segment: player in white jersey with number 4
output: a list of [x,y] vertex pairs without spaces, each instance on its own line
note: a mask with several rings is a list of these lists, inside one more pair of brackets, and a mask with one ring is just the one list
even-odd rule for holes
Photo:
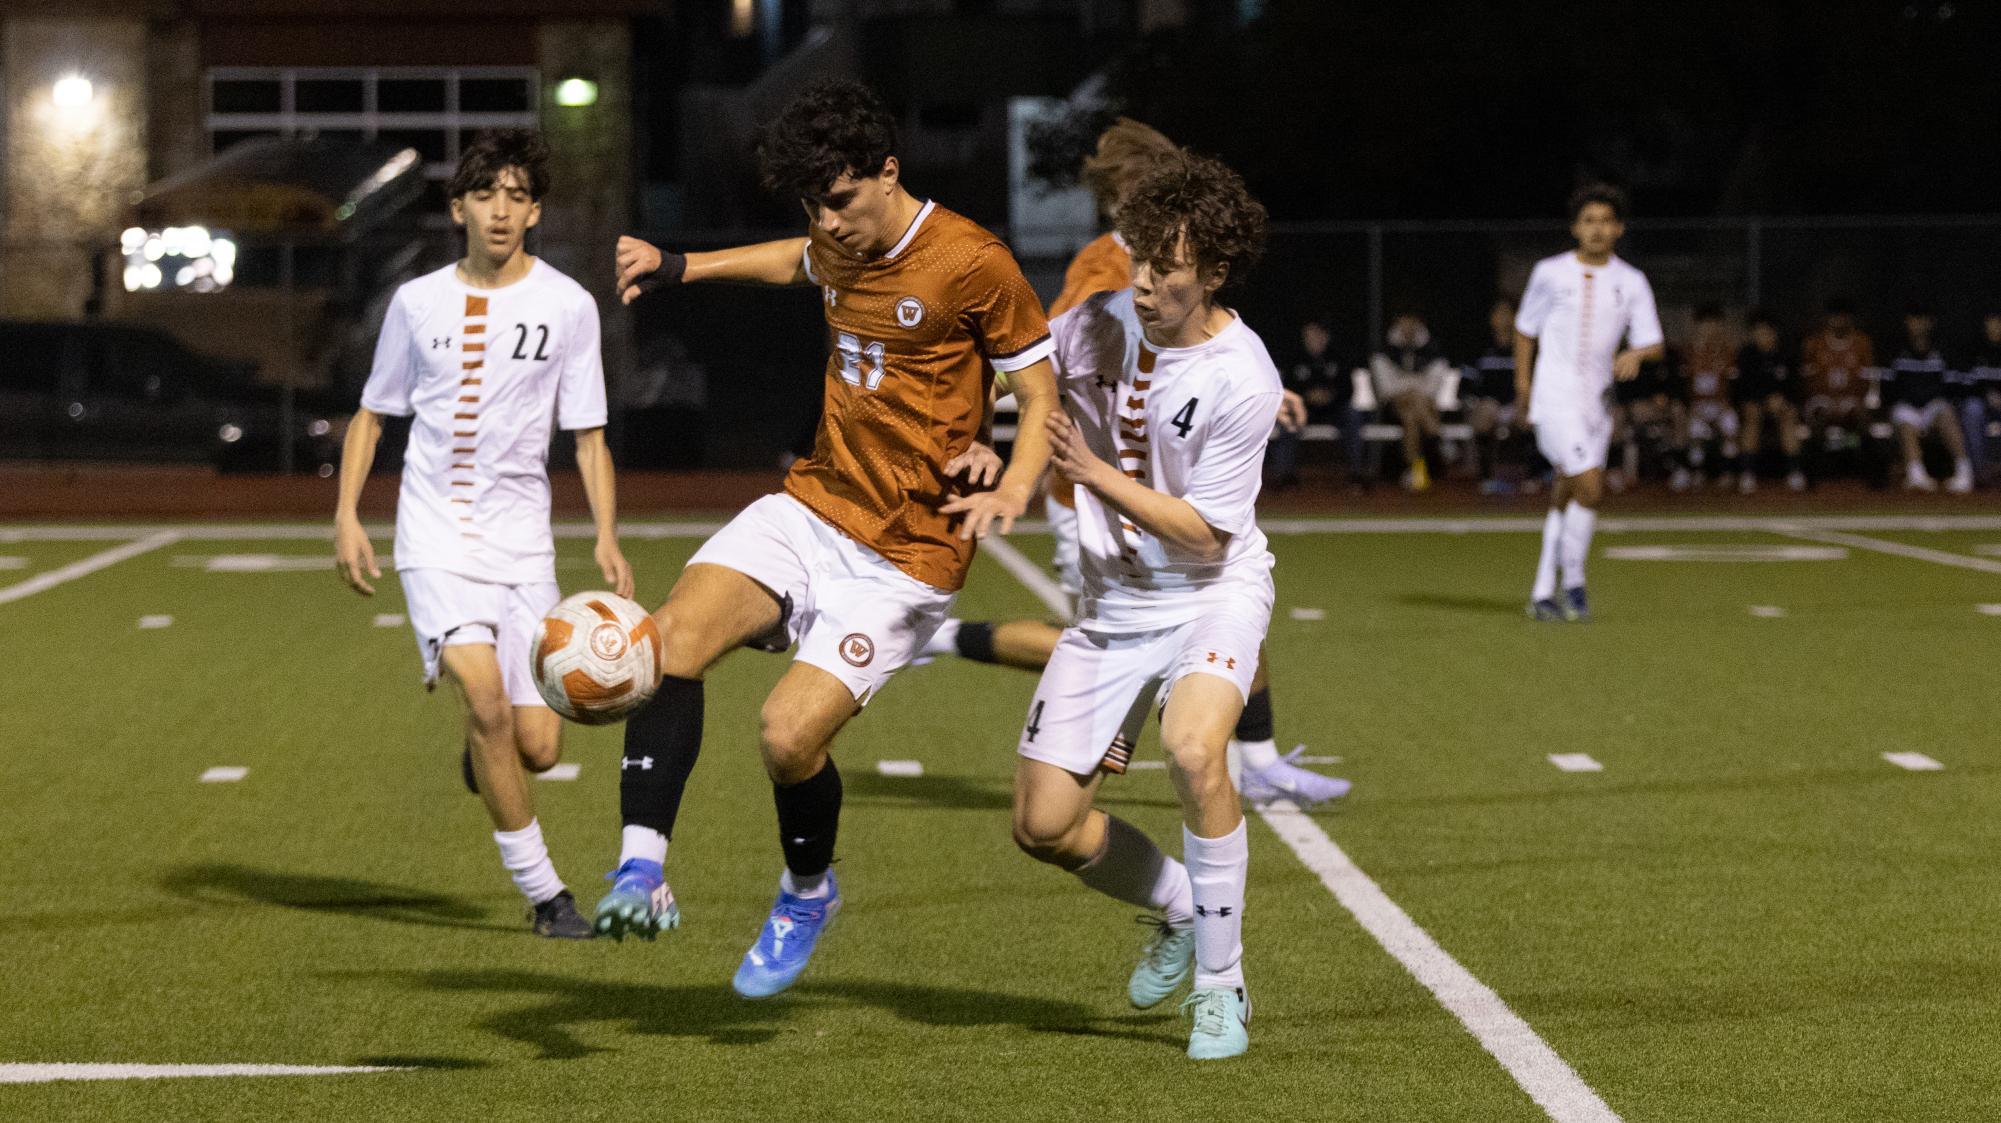
[[[1528,610],[1536,620],[1585,620],[1590,615],[1585,585],[1585,564],[1600,502],[1612,422],[1607,396],[1613,382],[1636,378],[1643,363],[1663,357],[1663,336],[1652,290],[1644,274],[1612,252],[1624,231],[1625,195],[1613,187],[1592,184],[1572,195],[1570,212],[1577,249],[1536,263],[1515,320],[1517,401],[1526,401],[1539,448],[1557,472]],[[1565,600],[1555,599],[1560,567]]]
[[[1249,843],[1239,799],[1227,772],[1226,749],[1251,687],[1273,603],[1272,558],[1254,518],[1263,454],[1282,401],[1281,378],[1256,334],[1216,298],[1223,285],[1241,281],[1263,243],[1265,214],[1228,167],[1184,152],[1164,161],[1141,180],[1116,220],[1132,252],[1132,289],[1092,296],[1053,324],[1066,416],[1051,417],[1052,463],[1076,485],[1083,590],[1076,625],[1064,631],[1038,684],[1020,740],[1013,827],[1016,841],[1030,856],[1072,872],[1092,889],[1161,914],[1127,990],[1133,1005],[1148,1008],[1171,996],[1193,971],[1191,1058],[1233,1057],[1248,1048],[1249,1003],[1242,968],[1241,929]],[[1135,828],[1092,807],[1103,776],[1123,772],[1149,711],[1158,706],[1163,744],[1183,810],[1184,866]]]
[[603,433],[607,411],[595,300],[573,280],[524,251],[526,231],[537,223],[548,182],[546,145],[528,129],[483,133],[467,148],[447,189],[454,220],[467,230],[464,259],[399,287],[385,316],[371,373],[345,442],[336,520],[337,565],[346,582],[367,596],[381,573],[356,511],[385,416],[412,416],[398,503],[394,556],[429,687],[446,672],[465,700],[468,774],[489,810],[504,865],[533,908],[533,928],[544,937],[587,938],[593,934],[552,865],[534,811],[526,773],[546,771],[560,756],[560,719],[543,701],[532,679],[530,649],[540,619],[558,602],[546,461],[554,427],[575,431],[578,466],[597,527],[596,559],[606,581],[621,596],[632,595],[632,575],[615,539],[614,471]]

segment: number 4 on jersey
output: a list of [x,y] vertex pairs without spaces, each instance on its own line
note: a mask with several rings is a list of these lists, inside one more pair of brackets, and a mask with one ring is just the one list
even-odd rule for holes
[[1192,428],[1194,413],[1200,398],[1191,398],[1186,403],[1170,420],[1170,424],[1176,428],[1180,437],[1186,438]]

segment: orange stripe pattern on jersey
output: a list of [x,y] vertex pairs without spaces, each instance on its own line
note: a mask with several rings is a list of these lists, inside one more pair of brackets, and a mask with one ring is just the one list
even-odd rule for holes
[[[453,487],[476,487],[478,480],[476,467],[470,458],[476,454],[477,422],[480,415],[476,407],[482,399],[476,390],[461,395],[457,400],[462,409],[454,414],[454,420],[466,426],[453,432],[461,447],[454,447],[454,453],[467,456],[468,460],[455,462],[450,467],[451,477],[448,482]],[[466,295],[462,327],[462,369],[466,374],[461,383],[462,389],[479,385],[481,379],[472,373],[483,368],[485,345],[483,338],[487,325],[488,297]],[[469,511],[459,517],[462,524],[475,522]],[[454,503],[474,507],[474,499],[454,499]],[[461,537],[476,538],[477,534],[462,526]]]
[[[1097,292],[1115,292],[1131,286],[1131,262],[1129,252],[1110,231],[1084,245],[1066,268],[1063,288],[1047,311],[1052,319],[1075,307]],[[1049,487],[1050,497],[1064,507],[1074,507],[1074,482],[1052,469]]]

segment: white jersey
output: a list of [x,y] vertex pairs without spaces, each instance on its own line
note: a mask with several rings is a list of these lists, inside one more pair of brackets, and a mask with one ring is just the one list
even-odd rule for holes
[[1615,255],[1602,266],[1584,265],[1573,251],[1540,260],[1533,269],[1516,318],[1517,331],[1538,340],[1529,407],[1531,420],[1558,412],[1595,417],[1606,412],[1605,395],[1613,380],[1612,365],[1623,338],[1634,349],[1656,345],[1664,339],[1653,294],[1644,273]]
[[1251,584],[1268,588],[1273,560],[1254,518],[1265,446],[1275,423],[1282,395],[1281,377],[1258,336],[1238,317],[1211,339],[1193,347],[1163,350],[1145,342],[1129,289],[1095,295],[1051,323],[1064,406],[1092,452],[1149,488],[1187,501],[1212,528],[1230,535],[1226,556],[1218,562],[1198,561],[1143,531],[1082,486],[1075,488],[1083,588],[1077,624],[1089,632],[1128,633],[1172,627],[1200,616],[1211,599],[1202,593]]
[[555,580],[546,461],[554,427],[573,430],[603,427],[608,416],[595,300],[572,279],[538,259],[523,279],[499,289],[476,289],[461,282],[453,265],[406,283],[397,290],[387,312],[361,405],[377,414],[413,417],[401,479],[394,561],[399,569],[434,568],[504,585]]

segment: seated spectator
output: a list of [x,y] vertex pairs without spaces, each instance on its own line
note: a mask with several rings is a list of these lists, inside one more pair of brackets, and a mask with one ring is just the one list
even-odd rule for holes
[[[1674,491],[1685,491],[1690,483],[1683,437],[1687,428],[1686,382],[1680,376],[1675,352],[1670,350],[1662,361],[1643,364],[1636,378],[1613,385],[1613,447],[1621,451],[1619,474],[1621,487],[1638,481],[1642,476],[1643,453],[1657,458],[1656,465],[1667,476]],[[1608,486],[1613,476],[1608,472]]]
[[1792,357],[1782,349],[1778,323],[1772,314],[1760,311],[1750,318],[1748,342],[1740,349],[1736,362],[1737,377],[1733,383],[1733,398],[1739,411],[1742,453],[1739,489],[1743,495],[1755,492],[1758,456],[1765,421],[1773,422],[1786,460],[1786,485],[1791,491],[1804,491],[1806,484],[1800,457],[1799,411],[1804,399],[1804,381]]
[[1430,487],[1430,469],[1426,454],[1427,446],[1435,444],[1439,431],[1438,396],[1452,367],[1433,344],[1430,331],[1421,317],[1407,312],[1396,317],[1385,334],[1385,346],[1370,357],[1370,368],[1378,400],[1393,406],[1402,429],[1406,469],[1403,486],[1412,491],[1424,491]]
[[[1974,393],[1982,399],[1983,409],[1978,428],[1981,449],[1985,449],[1985,425],[1988,419],[2001,415],[2001,311],[1990,311],[1983,317],[1983,339],[1969,373]],[[1980,477],[1980,459],[1971,455],[1973,428],[1968,429],[1969,454],[1976,462],[1976,478]],[[1993,474],[1996,465],[1989,463],[1985,466],[1989,475]]]
[[1820,448],[1858,448],[1869,421],[1866,401],[1868,372],[1877,365],[1872,339],[1856,326],[1853,305],[1837,298],[1826,305],[1823,327],[1803,341],[1801,365],[1807,395],[1803,415]]
[[[1299,395],[1305,401],[1308,425],[1331,425],[1337,429],[1343,451],[1349,484],[1360,486],[1366,481],[1363,429],[1367,419],[1353,404],[1353,379],[1331,349],[1331,335],[1322,321],[1310,320],[1301,326],[1299,349],[1282,369],[1285,387]],[[1281,431],[1272,443],[1269,468],[1276,489],[1298,484],[1298,462],[1302,433]]]
[[1928,432],[1936,432],[1954,460],[1955,470],[1946,487],[1952,493],[1970,492],[1973,484],[1972,471],[1959,421],[1950,399],[1947,378],[1950,366],[1934,340],[1935,317],[1927,307],[1913,305],[1904,318],[1905,344],[1885,374],[1883,398],[1895,427],[1905,463],[1905,487],[1910,490],[1935,491],[1938,486],[1923,464],[1921,440]]
[[[1706,478],[1720,484],[1731,482],[1737,467],[1738,416],[1731,402],[1730,382],[1735,376],[1735,352],[1721,306],[1711,302],[1695,309],[1693,336],[1679,359],[1688,404],[1679,444],[1687,450],[1688,467],[1698,484]],[[1711,447],[1715,445],[1718,458],[1715,476],[1707,475]]]
[[1473,435],[1483,494],[1502,494],[1511,489],[1498,475],[1499,449],[1515,435],[1517,418],[1513,321],[1517,311],[1514,301],[1503,296],[1490,309],[1491,344],[1476,362],[1468,367],[1459,394]]

